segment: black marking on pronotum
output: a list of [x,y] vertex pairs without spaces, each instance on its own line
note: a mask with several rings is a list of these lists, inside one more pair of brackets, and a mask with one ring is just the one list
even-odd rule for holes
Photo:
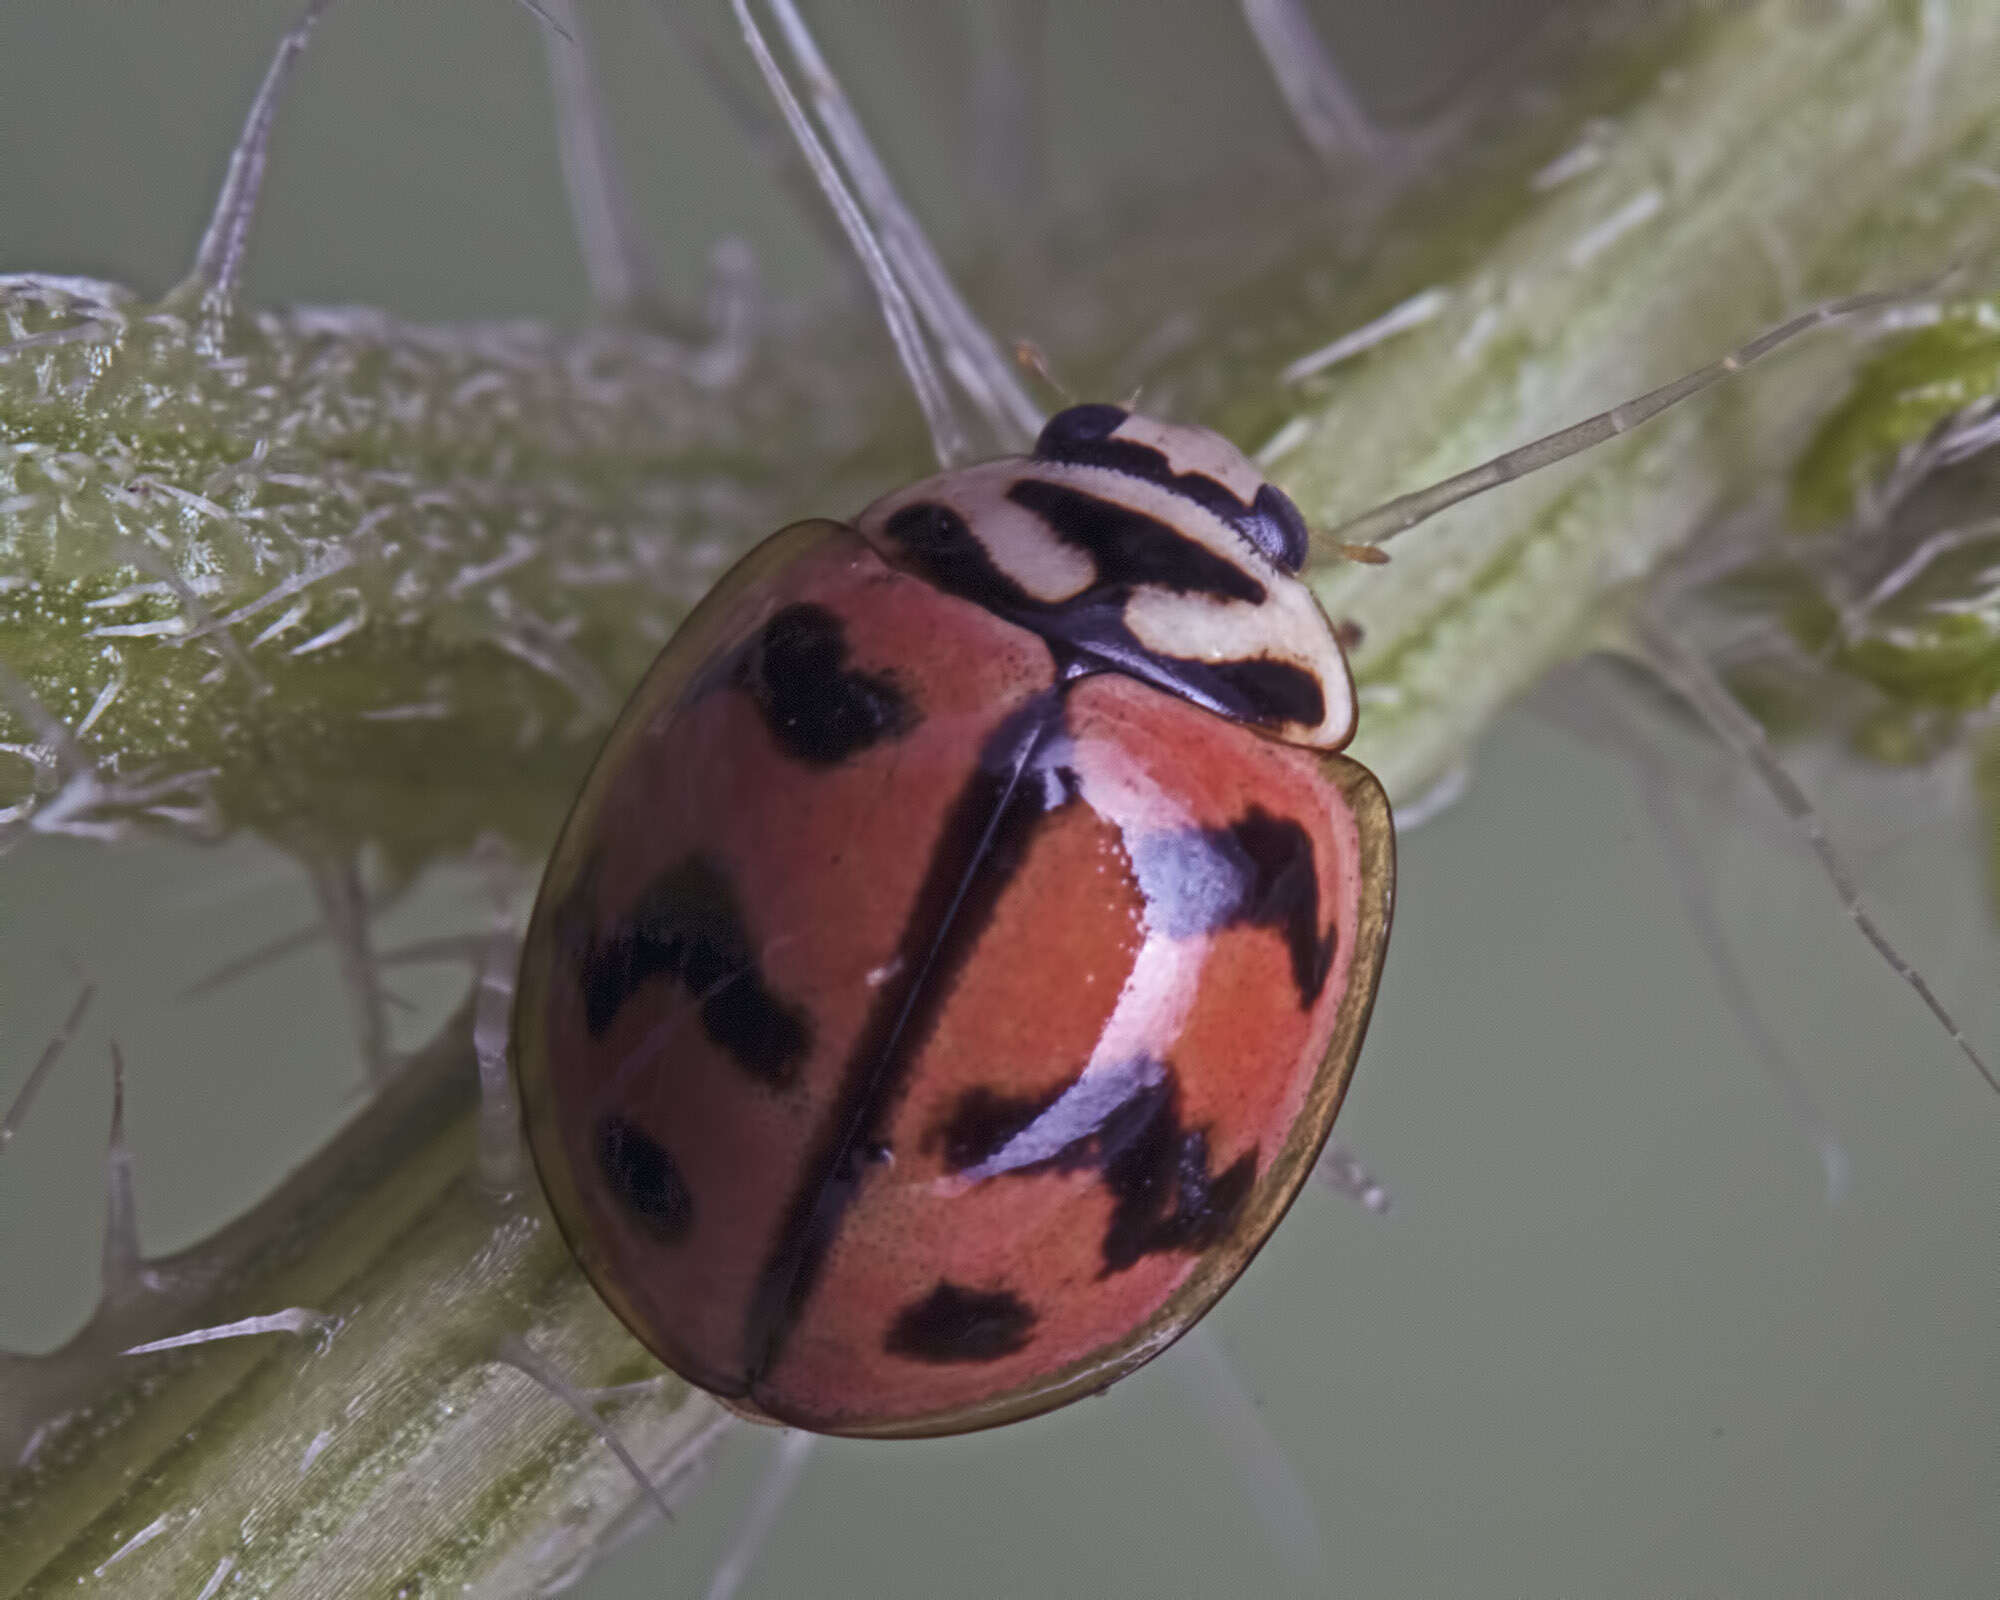
[[1048,421],[1034,447],[1035,458],[1061,463],[1101,467],[1141,479],[1188,498],[1229,525],[1281,570],[1296,574],[1308,553],[1309,532],[1294,503],[1273,485],[1263,484],[1248,505],[1218,480],[1198,472],[1177,473],[1162,450],[1136,441],[1111,437],[1129,416],[1120,407],[1102,404],[1084,404],[1059,412]]
[[1301,1008],[1309,1008],[1321,994],[1337,947],[1337,925],[1320,932],[1318,875],[1313,840],[1302,824],[1253,805],[1241,818],[1226,827],[1167,830],[1141,835],[1128,844],[1134,870],[1147,903],[1148,924],[1171,937],[1188,937],[1232,926],[1268,927],[1278,931],[1287,948]]
[[[1263,727],[1320,725],[1325,715],[1325,697],[1315,674],[1290,663],[1263,658],[1214,662],[1165,655],[1142,644],[1131,631],[1124,616],[1136,582],[1159,580],[1133,571],[1141,563],[1108,539],[1111,561],[1125,561],[1118,580],[1106,577],[1065,600],[1050,602],[1034,598],[994,563],[986,548],[956,511],[941,503],[925,501],[902,507],[887,519],[883,531],[915,569],[936,586],[1038,634],[1050,646],[1063,679],[1098,670],[1119,671],[1231,719]],[[1196,577],[1206,568],[1176,555],[1163,557],[1155,569]],[[1257,581],[1157,522],[1171,537],[1252,585]]]
[[1309,552],[1310,534],[1303,517],[1290,497],[1266,482],[1253,499],[1250,516],[1234,524],[1274,563],[1287,573],[1298,573]]
[[1047,420],[1033,447],[1034,457],[1046,460],[1072,460],[1078,451],[1105,441],[1129,418],[1129,412],[1117,406],[1105,403],[1081,403],[1061,409]]
[[835,766],[878,742],[905,734],[918,720],[909,697],[891,676],[858,671],[847,666],[848,648],[843,619],[824,606],[801,601],[777,611],[744,650],[737,677],[755,701],[776,743],[792,758],[816,766]]
[[1325,696],[1317,675],[1292,663],[1264,657],[1216,662],[1154,654],[1151,658],[1172,678],[1185,698],[1235,719],[1265,725],[1292,724],[1317,728],[1325,718]]
[[901,1308],[884,1341],[884,1349],[894,1355],[936,1364],[988,1362],[1016,1353],[1027,1346],[1038,1319],[1034,1309],[1009,1290],[980,1291],[941,1279],[928,1295]]
[[792,1326],[812,1293],[843,1216],[854,1198],[873,1152],[883,1146],[887,1122],[962,966],[969,959],[1043,818],[1079,795],[1078,777],[1061,761],[1064,691],[1057,687],[1032,696],[990,735],[976,768],[950,808],[913,903],[893,965],[899,976],[880,991],[843,1069],[838,1098],[808,1159],[751,1297],[744,1330],[744,1367],[753,1386],[776,1361]]
[[1182,1127],[1177,1080],[1169,1065],[1142,1055],[1115,1066],[1084,1072],[1058,1092],[1038,1099],[1009,1099],[978,1088],[966,1092],[938,1132],[950,1168],[977,1181],[1096,1169],[1114,1201],[1102,1248],[1102,1276],[1125,1270],[1146,1255],[1169,1250],[1201,1252],[1229,1235],[1256,1179],[1256,1152],[1246,1152],[1221,1173],[1211,1173],[1206,1130]]
[[597,1168],[611,1194],[643,1229],[661,1243],[680,1243],[692,1230],[695,1211],[694,1198],[676,1162],[662,1145],[634,1123],[614,1112],[606,1114],[597,1125],[594,1147]]
[[1039,516],[1064,541],[1086,552],[1096,565],[1098,584],[1130,590],[1146,587],[1258,604],[1267,598],[1266,586],[1246,570],[1154,516],[1074,487],[1034,477],[1022,477],[1008,488],[1007,499]]
[[662,975],[677,980],[697,1002],[705,1034],[750,1073],[776,1088],[792,1083],[811,1043],[807,1014],[774,992],[763,974],[741,909],[723,868],[705,856],[695,855],[657,876],[603,937],[591,940],[579,962],[587,1028],[593,1037],[601,1037],[635,993]]

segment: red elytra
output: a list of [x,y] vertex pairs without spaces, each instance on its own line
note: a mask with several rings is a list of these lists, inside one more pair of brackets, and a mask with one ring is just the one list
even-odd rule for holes
[[553,854],[528,936],[512,1038],[529,1142],[558,1223],[598,1292],[662,1361],[747,1415],[824,1432],[907,1437],[989,1427],[1095,1392],[1168,1346],[1232,1283],[1290,1204],[1329,1132],[1361,1044],[1389,926],[1394,842],[1386,799],[1365,768],[1329,750],[1352,731],[1351,693],[1331,630],[1292,573],[1304,551],[1296,511],[1215,435],[1081,406],[1054,419],[1032,456],[949,474],[884,499],[849,526],[817,521],[777,534],[725,577],[666,648],[620,717]]

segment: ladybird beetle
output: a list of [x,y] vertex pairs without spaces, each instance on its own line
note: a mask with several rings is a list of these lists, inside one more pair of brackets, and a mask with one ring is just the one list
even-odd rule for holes
[[914,1437],[995,1426],[1101,1390],[1185,1333],[1239,1274],[1291,1202],[1330,1131],[1366,1027],[1390,921],[1394,848],[1389,806],[1372,774],[1337,753],[1354,732],[1355,698],[1338,638],[1298,573],[1308,540],[1297,508],[1215,433],[1080,404],[1051,418],[1031,453],[945,473],[885,496],[848,525],[812,520],[778,532],[726,575],[657,658],[616,724],[553,853],[527,935],[512,1038],[526,1131],[554,1216],[602,1298],[663,1362],[745,1415],[821,1432]]

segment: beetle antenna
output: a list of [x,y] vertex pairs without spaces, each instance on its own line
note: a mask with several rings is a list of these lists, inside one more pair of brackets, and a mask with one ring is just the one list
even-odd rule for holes
[[966,436],[927,346],[911,302],[872,229],[806,117],[755,20],[747,0],[732,0],[732,7],[753,58],[790,131],[870,280],[899,358],[927,422],[939,465],[950,468],[969,458]]
[[1941,286],[1949,272],[1912,288],[1863,293],[1824,302],[1768,330],[1703,367],[1608,410],[1509,451],[1433,485],[1390,500],[1330,530],[1324,539],[1331,544],[1371,544],[1395,536],[1462,502],[1617,437],[1675,405],[1737,373],[1805,333],[1840,319],[1904,304]]
[[1025,448],[1039,432],[1043,417],[991,335],[957,291],[915,215],[903,201],[854,110],[792,0],[768,0],[820,122],[873,225],[885,257],[942,353],[946,368],[1005,448]]
[[1630,624],[1641,659],[1690,704],[1720,741],[1751,767],[1793,827],[1807,842],[1848,916],[1878,954],[1917,995],[1990,1088],[2000,1095],[2000,1081],[1926,982],[1882,932],[1864,906],[1849,869],[1830,843],[1819,815],[1808,797],[1779,761],[1759,723],[1739,705],[1703,659],[1642,608],[1636,608]]

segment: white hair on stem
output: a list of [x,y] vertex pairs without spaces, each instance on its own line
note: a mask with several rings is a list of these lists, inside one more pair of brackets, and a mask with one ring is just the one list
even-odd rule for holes
[[648,1475],[612,1427],[596,1411],[586,1395],[566,1379],[556,1367],[516,1335],[504,1335],[495,1348],[494,1359],[524,1374],[565,1406],[604,1443],[665,1520],[670,1523],[676,1520],[662,1488]]
[[737,81],[725,62],[688,18],[679,0],[651,0],[645,13],[671,46],[688,57],[752,154],[799,206],[800,215],[841,262],[859,272],[861,263],[846,261],[847,239],[838,222],[821,203],[822,198],[810,168],[781,120],[770,115]]
[[113,1086],[112,1115],[105,1156],[105,1220],[101,1259],[102,1297],[107,1304],[119,1304],[147,1290],[137,1224],[132,1152],[126,1140],[124,1121],[125,1065],[120,1047],[114,1039],[109,1045]]
[[1687,701],[1719,739],[1753,770],[1794,829],[1810,847],[1849,918],[1878,954],[1925,1005],[1992,1091],[2000,1095],[2000,1081],[1927,983],[1881,931],[1867,911],[1845,862],[1832,846],[1815,807],[1777,757],[1758,722],[1740,706],[1702,658],[1642,608],[1636,608],[1628,623],[1638,658]]
[[847,98],[791,0],[770,0],[771,8],[821,122],[879,236],[884,253],[943,354],[945,366],[1005,448],[1025,448],[1036,436],[1044,419],[1010,363],[956,289],[915,216],[901,198]]
[[0,1153],[4,1151],[25,1120],[40,1089],[75,1036],[95,995],[95,985],[84,980],[70,1011],[59,1028],[46,1042],[36,1062],[0,1120]]
[[379,1087],[392,1071],[394,1060],[389,1043],[385,997],[370,935],[370,905],[358,861],[351,855],[344,857],[317,856],[308,861],[308,873],[335,953],[342,984],[347,994],[367,1081],[371,1087]]
[[1249,1504],[1270,1535],[1283,1566],[1300,1579],[1325,1581],[1327,1553],[1314,1506],[1286,1453],[1243,1384],[1211,1324],[1199,1323],[1178,1343],[1169,1366],[1201,1412],[1235,1472]]
[[1543,694],[1537,708],[1591,744],[1615,751],[1627,761],[1665,857],[1666,866],[1692,932],[1715,977],[1724,1004],[1792,1121],[1816,1150],[1822,1167],[1827,1205],[1838,1205],[1850,1188],[1852,1161],[1828,1118],[1812,1098],[1792,1058],[1760,1010],[1729,945],[1710,883],[1675,798],[1665,755],[1615,699],[1600,674],[1578,669],[1565,675],[1563,683],[1579,692]]
[[927,347],[909,297],[867,221],[807,119],[758,26],[746,0],[730,1],[754,60],[823,193],[863,265],[879,303],[893,343],[926,420],[939,464],[949,469],[969,459],[965,433]]
[[704,1600],[733,1600],[748,1576],[800,1480],[817,1440],[813,1434],[788,1428],[779,1435],[774,1448],[728,1538],[722,1554],[711,1573]]
[[983,219],[994,230],[1010,228],[1024,209],[1037,203],[1046,191],[1047,169],[1046,126],[1047,77],[1043,44],[1049,9],[1048,0],[1014,0],[1010,5],[969,8],[964,17],[973,57],[969,113],[973,185]]
[[1240,0],[1244,18],[1275,81],[1297,132],[1321,162],[1332,168],[1354,163],[1377,164],[1386,153],[1387,141],[1347,83],[1298,0]]
[[509,1060],[510,1025],[519,942],[503,901],[497,894],[492,925],[479,961],[474,1002],[472,1040],[478,1072],[477,1167],[482,1188],[494,1205],[506,1208],[533,1185],[533,1176],[523,1141],[520,1104]]
[[1386,1185],[1359,1155],[1336,1134],[1328,1140],[1311,1171],[1311,1178],[1328,1191],[1360,1204],[1368,1212],[1377,1216],[1387,1215],[1392,1205],[1392,1196]]
[[643,322],[655,308],[656,272],[633,219],[628,190],[614,152],[602,91],[574,0],[546,0],[532,8],[543,21],[561,169],[574,223],[576,239],[594,301],[602,314],[622,320]]

